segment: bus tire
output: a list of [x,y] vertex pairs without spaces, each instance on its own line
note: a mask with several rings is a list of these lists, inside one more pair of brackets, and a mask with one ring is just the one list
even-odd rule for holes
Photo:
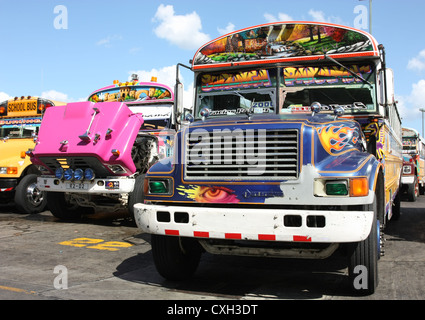
[[37,184],[37,174],[28,174],[22,178],[15,190],[14,201],[16,207],[19,213],[34,214],[39,213],[45,210],[47,202],[46,193],[38,189]]
[[59,219],[68,221],[81,219],[82,215],[92,213],[92,208],[84,208],[74,204],[71,204],[66,198],[65,193],[61,192],[47,192],[47,202],[52,215]]
[[168,280],[183,280],[191,277],[196,270],[199,264],[202,252],[202,248],[198,242],[194,239],[172,236],[166,236],[151,234],[151,240],[152,252],[155,265],[158,272],[161,276]]
[[400,190],[398,190],[397,194],[393,202],[392,209],[392,215],[391,220],[393,221],[397,221],[400,219],[401,211],[401,199]]
[[413,184],[409,184],[407,193],[408,199],[409,201],[414,202],[417,200],[417,196],[419,195],[419,186],[416,176]]
[[[383,201],[383,193],[376,192],[374,201],[369,210],[374,210],[374,216],[371,230],[367,238],[363,241],[353,243],[348,246],[348,269],[350,285],[354,291],[361,295],[369,295],[374,293],[378,284],[378,262],[381,249],[381,228],[379,219],[382,215],[378,208],[383,208],[382,204],[377,203]],[[383,188],[379,188],[380,191]]]
[[131,218],[135,221],[134,210],[134,205],[137,203],[143,203],[144,201],[144,179],[145,175],[140,175],[136,177],[135,183],[133,191],[129,194],[128,203],[128,211]]

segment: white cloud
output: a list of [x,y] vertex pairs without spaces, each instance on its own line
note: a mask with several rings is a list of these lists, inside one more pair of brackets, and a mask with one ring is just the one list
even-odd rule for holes
[[129,76],[128,80],[131,80],[131,75],[133,74],[137,74],[139,79],[139,81],[150,82],[152,77],[157,77],[157,81],[160,83],[170,86],[172,88],[174,87],[176,80],[176,66],[168,66],[160,69],[156,69],[154,68],[150,70],[134,70],[129,72]]
[[54,90],[50,90],[48,91],[42,92],[41,97],[44,98],[57,101],[65,102],[69,102],[72,100],[70,99],[69,99],[68,95]]
[[231,23],[227,23],[229,24],[223,29],[221,28],[217,28],[218,31],[220,35],[224,35],[232,32],[235,31],[235,25]]
[[4,92],[0,92],[0,102],[4,102],[3,101],[11,99],[12,97],[10,96]]
[[[341,18],[340,18],[336,16],[326,16],[324,12],[318,10],[310,9],[308,13],[308,14],[311,18],[312,21],[321,22],[333,23],[338,24],[344,24]],[[294,21],[295,19],[287,13],[279,12],[277,16],[273,14],[267,13],[264,14],[264,18],[265,18],[267,22],[288,21]]]
[[425,104],[424,100],[425,94],[425,80],[423,79],[419,81],[419,82],[412,85],[412,91],[410,97],[411,102],[416,105],[421,107],[425,107],[423,105]]
[[[151,77],[157,77],[157,82],[164,84],[170,87],[173,91],[176,83],[176,67],[175,65],[169,66],[158,69],[144,70],[130,71],[128,80],[131,80],[131,74],[137,74],[139,78],[139,81],[143,81],[147,82],[151,81]],[[182,83],[185,83],[185,88],[183,96],[183,103],[185,108],[189,108],[192,106],[193,96],[193,82],[187,85],[184,78],[182,74],[180,74],[179,78]]]
[[141,51],[141,48],[135,47],[136,48],[131,48],[129,51],[130,54],[133,55],[134,55]]
[[112,42],[121,40],[124,38],[120,35],[113,35],[109,36],[96,42],[96,45],[101,46],[107,47],[108,48],[112,46]]
[[425,70],[425,49],[424,49],[415,57],[409,60],[407,68],[411,70],[413,70],[420,71]]
[[153,20],[155,22],[159,22],[159,24],[154,30],[155,34],[160,38],[164,39],[177,46],[183,49],[193,50],[210,40],[210,36],[202,32],[202,24],[199,15],[195,12],[184,15],[176,15],[172,5],[166,5],[161,4],[158,8]]
[[286,21],[293,21],[294,19],[289,15],[285,13],[278,13],[278,15],[277,17],[271,14],[267,13],[265,13],[264,16],[267,22],[271,22]]
[[418,82],[412,85],[412,90],[409,96],[397,96],[399,112],[403,120],[408,121],[413,121],[421,118],[421,113],[418,108],[425,108],[425,104],[424,100],[425,94],[425,79],[423,79]]
[[324,22],[338,24],[344,24],[341,18],[334,16],[326,16],[324,12],[323,11],[319,11],[312,9],[310,9],[308,13],[311,17],[312,17],[313,21],[320,22]]

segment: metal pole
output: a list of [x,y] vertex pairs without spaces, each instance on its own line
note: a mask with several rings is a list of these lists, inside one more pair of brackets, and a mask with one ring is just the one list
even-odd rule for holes
[[369,0],[369,33],[372,34],[372,0]]

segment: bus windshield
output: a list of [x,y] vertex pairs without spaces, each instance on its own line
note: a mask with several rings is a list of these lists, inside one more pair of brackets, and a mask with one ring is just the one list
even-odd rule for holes
[[376,112],[375,77],[375,72],[371,65],[350,65],[346,68],[332,65],[328,66],[297,66],[261,69],[200,74],[197,79],[196,100],[196,117],[200,118],[202,109],[208,108],[210,116],[228,116],[246,113],[247,109],[251,114],[258,114],[277,113],[281,114],[310,112],[310,107],[313,102],[321,103],[323,112],[332,112],[337,107],[343,107],[346,113],[359,113]]
[[39,129],[39,125],[22,125],[16,126],[6,125],[4,126],[0,126],[0,139],[4,139],[7,138],[12,139],[33,138],[36,133],[37,133]]
[[102,102],[125,102],[131,111],[138,114],[142,114],[144,122],[141,130],[160,130],[167,128],[171,125],[170,119],[172,114],[173,102],[173,96],[171,91],[164,87],[152,84],[135,85],[133,83],[117,83],[117,84],[95,92],[88,99],[88,101],[97,103]]
[[407,153],[408,154],[417,152],[417,139],[412,137],[413,138],[409,138],[403,137],[403,153]]

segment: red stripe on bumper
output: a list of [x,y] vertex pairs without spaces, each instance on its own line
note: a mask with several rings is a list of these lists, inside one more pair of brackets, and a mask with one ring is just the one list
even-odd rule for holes
[[179,230],[165,230],[165,234],[168,235],[173,235],[178,236],[179,234]]
[[195,231],[194,233],[194,237],[207,238],[209,238],[209,232],[205,232]]
[[310,242],[312,241],[311,237],[307,236],[293,236],[293,241],[300,242]]
[[241,234],[239,233],[226,233],[225,236],[226,239],[241,239]]
[[259,234],[258,236],[258,240],[273,241],[277,240],[276,239],[276,236],[274,235],[263,234]]

